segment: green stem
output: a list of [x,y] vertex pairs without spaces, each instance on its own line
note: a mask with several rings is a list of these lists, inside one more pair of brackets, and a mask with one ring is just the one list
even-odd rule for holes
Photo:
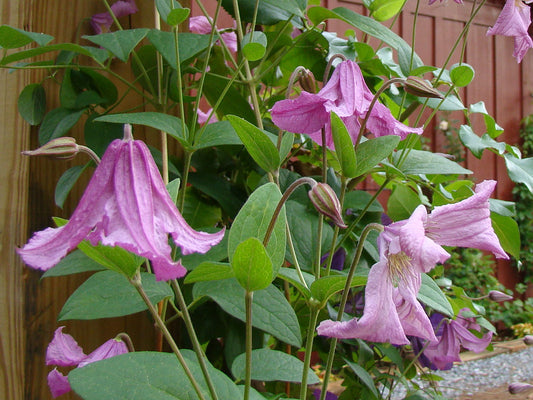
[[[332,260],[335,252],[336,243],[340,229],[336,224],[335,227],[331,246],[326,264],[326,271],[325,276],[329,276],[331,269]],[[347,181],[345,177],[341,175],[341,192],[339,200],[342,207],[344,200],[347,185]]]
[[245,358],[246,356],[245,365],[245,379],[244,396],[244,400],[248,400],[250,391],[251,383],[252,354],[252,314],[253,292],[246,291],[245,296],[246,321],[246,325],[245,346]]
[[198,383],[192,374],[176,343],[157,310],[150,300],[142,285],[140,273],[136,273],[134,277],[130,279],[130,282],[138,292],[147,306],[149,311],[154,319],[155,322],[163,334],[167,342],[178,359],[186,375],[193,387],[200,400],[205,400]]
[[176,279],[170,281],[175,294],[178,305],[181,311],[181,314],[191,341],[206,382],[212,399],[217,400],[218,398],[213,382],[207,368],[206,357],[202,349],[195,331],[184,297],[179,284]]
[[193,151],[185,150],[184,157],[184,164],[182,178],[181,186],[179,194],[178,203],[178,209],[183,212],[185,201],[185,196],[188,183],[188,177],[191,164],[192,154],[193,156]]
[[307,382],[309,371],[312,351],[316,325],[318,317],[319,311],[320,311],[318,307],[312,305],[310,311],[311,311],[307,333],[305,348],[306,349],[305,354],[303,367],[301,384],[300,393],[300,400],[305,400],[307,396]]
[[[383,231],[383,225],[372,223],[365,227],[361,235],[357,246],[356,253],[350,267],[340,304],[337,316],[337,321],[341,321],[350,290],[352,280],[363,250],[365,241],[371,230]],[[329,380],[331,373],[336,347],[338,341],[337,338],[333,338],[330,343],[330,349],[328,355],[327,363],[325,372],[320,400],[324,400],[328,385]]]

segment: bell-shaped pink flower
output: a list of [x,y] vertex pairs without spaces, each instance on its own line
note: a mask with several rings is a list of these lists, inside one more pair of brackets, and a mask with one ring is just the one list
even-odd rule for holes
[[[340,63],[336,68],[327,84],[316,94],[303,91],[298,98],[278,101],[271,110],[272,121],[280,128],[295,133],[307,134],[317,143],[334,149],[330,123],[330,112],[335,112],[344,122],[353,141],[356,142],[359,134],[360,124],[359,119],[364,118],[369,111],[370,105],[374,96],[365,83],[359,65],[349,59]],[[395,119],[388,108],[377,101],[370,111],[366,127],[377,137],[388,135],[398,135],[403,139],[410,133],[422,134],[423,128],[410,128]],[[322,143],[321,128],[326,129],[326,143]]]
[[[125,343],[119,339],[111,339],[107,341],[86,357],[82,349],[71,335],[62,333],[64,325],[55,331],[54,337],[47,348],[46,361],[47,365],[83,367],[91,363],[127,353],[129,350]],[[53,397],[55,398],[70,391],[71,389],[68,378],[55,368],[48,374],[47,381]]]
[[[507,0],[505,5],[494,26],[487,31],[487,35],[500,35],[514,37],[514,50],[513,55],[517,60],[517,62],[521,62],[528,49],[533,47],[533,41],[528,32],[528,28],[531,23],[530,7],[520,0]],[[530,0],[525,3],[530,3]]]
[[[437,1],[438,0],[429,0],[428,4],[431,5]],[[463,4],[463,0],[454,0],[455,2],[459,4]],[[440,0],[441,4],[443,1],[444,0]]]
[[[441,245],[477,248],[492,251],[497,258],[509,258],[502,249],[491,225],[488,199],[495,186],[496,181],[485,181],[477,185],[474,196],[454,204],[437,207],[428,215],[424,206],[419,206],[407,220],[397,222],[385,227],[383,232],[378,236],[378,244],[380,251],[380,260],[370,270],[365,291],[365,306],[362,318],[341,322],[327,320],[322,322],[317,329],[319,335],[341,338],[357,338],[378,342],[388,342],[399,345],[409,343],[406,335],[416,336],[431,341],[437,341],[432,325],[417,297],[421,282],[421,273],[429,272],[438,263],[444,263],[450,256]],[[463,234],[462,241],[456,231]]]
[[124,140],[117,139],[110,144],[87,187],[85,192],[67,224],[58,228],[48,228],[35,234],[25,246],[17,251],[27,265],[40,270],[47,270],[56,264],[83,240],[88,239],[93,246],[99,243],[108,246],[119,246],[151,261],[157,280],[167,280],[182,277],[187,273],[180,261],[174,261],[171,256],[171,248],[168,242],[169,234],[185,256],[193,252],[204,253],[223,238],[224,230],[213,234],[196,231],[189,226],[177,209],[169,195],[154,161],[146,145],[142,142],[131,138],[131,127],[127,126]]
[[[110,28],[114,22],[112,17],[109,12],[92,15],[90,22],[91,26],[95,34],[99,34],[109,32]],[[116,18],[120,18],[126,16],[136,13],[138,10],[134,0],[118,0],[112,6],[111,4],[111,9]]]
[[[212,26],[210,21],[206,17],[202,15],[203,16],[194,16],[189,19],[189,30],[194,33],[203,34],[210,34],[212,30]],[[235,32],[225,32],[220,34],[220,36],[230,51],[237,52],[237,37]]]

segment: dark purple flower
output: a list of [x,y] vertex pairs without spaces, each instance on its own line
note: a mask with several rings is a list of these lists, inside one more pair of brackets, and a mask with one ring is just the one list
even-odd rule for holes
[[[331,269],[341,271],[344,269],[344,265],[346,257],[346,251],[341,246],[334,254],[332,258]],[[324,266],[328,258],[330,253],[328,252],[321,257],[321,265]]]
[[[328,391],[326,394],[325,399],[326,400],[337,400],[338,398],[338,396]],[[313,391],[313,395],[315,399],[315,400],[319,400],[322,392],[321,389],[318,388]]]

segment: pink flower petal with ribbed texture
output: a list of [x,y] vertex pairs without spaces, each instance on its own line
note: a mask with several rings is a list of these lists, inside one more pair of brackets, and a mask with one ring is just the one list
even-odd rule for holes
[[109,246],[118,246],[151,260],[157,280],[167,280],[182,277],[186,272],[180,261],[173,261],[171,257],[171,248],[168,243],[168,233],[181,249],[183,255],[195,252],[204,253],[221,240],[225,230],[212,234],[193,230],[185,221],[170,198],[154,161],[146,145],[142,141],[124,140],[116,140],[111,143],[71,218],[64,227],[53,229],[49,228],[37,234],[18,252],[29,267],[46,270],[53,266],[84,239],[88,239],[94,246],[99,243]]
[[343,339],[356,338],[377,342],[388,342],[399,345],[410,343],[405,335],[397,312],[394,300],[396,288],[392,284],[388,266],[386,261],[380,261],[372,267],[369,273],[367,285],[365,291],[365,304],[363,316],[358,320],[355,318],[349,321],[341,322],[329,320],[322,321],[317,330],[319,335]]
[[[91,17],[90,23],[93,30],[96,34],[105,33],[109,31],[114,21],[110,13],[108,12],[96,14]],[[130,15],[139,11],[136,5],[134,0],[119,0],[112,5],[111,9],[116,17],[119,18]]]
[[521,62],[528,49],[533,47],[533,41],[528,32],[528,28],[531,23],[530,8],[519,0],[507,0],[505,5],[500,14],[494,26],[487,31],[487,35],[500,35],[512,37],[514,38],[514,50],[513,55],[517,60],[517,62]]
[[508,256],[502,248],[492,226],[490,215],[490,209],[488,200],[496,185],[496,181],[489,180],[479,183],[476,187],[474,195],[457,203],[436,207],[428,217],[426,228],[426,234],[440,245],[477,248],[483,250],[490,251],[498,258],[508,259]]
[[271,116],[274,123],[281,129],[295,133],[310,134],[314,134],[322,129],[329,120],[329,115],[324,105],[330,101],[316,94],[312,94],[304,91],[296,99],[289,99],[280,101],[275,104],[271,111]]
[[395,119],[388,108],[384,105],[378,102],[376,102],[370,112],[370,115],[366,125],[369,131],[376,137],[391,135],[399,136],[402,140],[406,138],[408,134],[413,133],[420,135],[423,133],[423,128],[412,128],[402,123]]
[[47,380],[49,388],[53,397],[56,398],[72,390],[68,380],[69,379],[56,369],[53,369],[48,375]]
[[86,356],[82,349],[71,335],[62,333],[64,326],[63,326],[56,329],[52,340],[47,347],[46,358],[46,365],[53,365],[65,367],[70,366],[77,366]]
[[113,357],[119,355],[123,354],[128,353],[128,349],[126,345],[123,341],[114,339],[110,339],[103,344],[91,353],[84,359],[79,363],[78,368],[83,367],[91,363]]

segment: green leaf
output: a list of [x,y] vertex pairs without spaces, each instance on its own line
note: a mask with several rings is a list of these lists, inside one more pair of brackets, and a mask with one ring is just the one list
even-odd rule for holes
[[461,141],[472,153],[476,157],[480,159],[484,150],[487,149],[493,149],[497,151],[500,155],[504,154],[506,150],[506,144],[502,142],[497,142],[487,134],[485,134],[481,137],[474,133],[471,127],[467,125],[461,125],[459,132],[459,137]]
[[[228,250],[228,255],[231,263],[233,263],[233,259],[236,248],[242,242],[251,237],[255,237],[262,242],[271,219],[281,197],[281,194],[277,186],[273,183],[268,183],[255,190],[241,209],[233,222],[229,235]],[[286,234],[285,227],[286,221],[285,210],[283,207],[275,224],[271,237],[265,249],[272,260],[273,276],[276,276],[284,260],[285,256]]]
[[280,163],[280,158],[277,148],[263,131],[247,121],[234,115],[228,115],[227,117],[239,137],[244,144],[249,153],[256,163],[267,172],[271,172],[278,168]]
[[373,0],[368,6],[374,19],[378,21],[385,21],[393,17],[399,13],[402,9],[406,1],[407,0]]
[[230,83],[230,79],[215,75],[211,73],[207,73],[205,77],[204,88],[204,94],[208,101],[212,105],[216,104],[222,96],[222,100],[217,110],[219,117],[232,114],[251,122],[255,122],[255,115],[248,102],[234,85],[230,85],[228,90],[227,87]]
[[[472,171],[466,169],[454,162],[440,155],[431,152],[419,150],[411,150],[402,165],[397,168],[406,175],[413,174],[472,174]],[[402,152],[398,152],[392,155],[397,166],[399,156]]]
[[281,144],[279,150],[279,154],[281,162],[280,166],[281,165],[289,154],[292,149],[294,142],[295,135],[294,134],[289,132],[284,132],[286,133],[279,133],[283,135],[281,140]]
[[95,121],[101,114],[93,113],[86,120],[84,128],[84,136],[85,144],[95,152],[100,157],[102,157],[109,144],[116,139],[122,139],[124,135],[124,129],[122,125],[114,123]]
[[[104,399],[123,400],[189,400],[199,398],[183,369],[174,354],[158,352],[132,352],[92,363],[82,368],[75,368],[69,373],[68,378],[73,390],[85,400],[100,400]],[[241,390],[235,385],[229,377],[206,361],[208,372],[212,380],[219,399],[237,399],[242,398]],[[209,392],[195,354],[190,349],[180,349],[182,355],[193,376],[200,386],[204,398],[210,398]]]
[[64,203],[66,199],[72,188],[79,178],[83,172],[91,163],[88,163],[82,166],[75,166],[65,171],[59,179],[56,185],[55,192],[55,203],[59,208],[63,208]]
[[453,84],[457,87],[462,87],[466,86],[471,83],[475,75],[475,71],[474,71],[473,67],[465,63],[455,64],[451,66],[450,71],[450,77]]
[[0,46],[5,49],[12,49],[22,47],[35,41],[39,46],[43,46],[53,40],[53,36],[41,33],[28,32],[21,29],[16,28],[6,25],[2,25],[0,28]]
[[335,112],[330,112],[331,120],[331,129],[335,147],[335,152],[341,166],[342,175],[345,177],[350,178],[357,176],[357,164],[356,155],[351,137],[344,123]]
[[[296,270],[292,268],[281,268],[279,272],[277,277],[289,283],[297,288],[304,297],[308,300],[311,296],[310,290],[303,285],[298,274]],[[306,283],[307,287],[310,287],[313,282],[314,282],[315,278],[312,274],[302,271],[302,276]]]
[[241,286],[248,292],[252,292],[264,289],[269,286],[273,279],[272,272],[272,263],[262,242],[254,237],[250,237],[238,245],[233,256],[232,265],[235,277]]
[[91,259],[79,250],[75,250],[66,256],[57,264],[42,275],[42,278],[61,276],[69,275],[84,272],[105,270],[105,267]]
[[76,124],[84,113],[86,109],[76,110],[71,110],[61,107],[52,110],[46,114],[39,130],[39,144],[43,145],[55,138],[65,136],[70,129]]
[[228,279],[234,277],[233,269],[230,265],[226,263],[214,262],[207,261],[202,263],[196,267],[193,271],[189,272],[185,278],[185,282],[186,284],[198,282],[210,281]]
[[527,186],[530,192],[533,193],[533,158],[519,159],[510,154],[505,154],[504,156],[506,165],[510,179],[514,182],[518,183],[522,183]]
[[[122,275],[112,271],[102,271],[93,275],[82,284],[67,300],[58,316],[59,321],[76,319],[81,320],[88,320],[121,316],[132,314],[148,309],[146,305],[137,291],[129,282],[127,278]],[[143,287],[153,305],[166,298],[173,298],[172,288],[164,282],[156,282],[154,274],[141,273]]]
[[426,103],[427,106],[433,109],[437,109],[441,111],[464,111],[466,108],[460,100],[454,95],[448,94],[444,100],[436,98],[431,98],[419,97],[419,102],[422,104]]
[[[405,76],[409,75],[410,71],[411,57],[412,49],[402,38],[374,19],[361,15],[354,11],[347,8],[339,7],[332,10],[322,7],[313,7],[308,10],[308,18],[316,25],[325,20],[330,18],[339,19],[359,29],[369,35],[383,41],[397,50],[398,52],[399,63],[402,71]],[[423,66],[423,62],[417,54],[413,52],[413,59],[412,68],[415,69]]]
[[164,21],[168,23],[167,19],[169,14],[173,9],[182,8],[181,4],[177,1],[175,0],[155,0],[155,5],[156,3],[157,10],[160,16]]
[[[195,269],[204,262],[217,263],[226,259],[228,251],[227,249],[228,237],[228,231],[226,231],[223,239],[217,245],[212,247],[207,253],[203,254],[199,253],[195,253],[188,255],[181,256],[181,261],[184,266],[190,271]],[[209,229],[204,229],[204,231],[211,232],[218,231],[214,227]]]
[[357,162],[358,162],[356,171],[354,176],[360,176],[371,170],[373,168],[392,153],[400,141],[400,137],[394,135],[390,135],[367,140],[359,144],[356,153]]
[[[180,62],[182,65],[189,63],[192,59],[205,50],[206,50],[209,44],[209,35],[196,34],[192,33],[178,33],[178,46]],[[155,47],[173,69],[176,69],[177,62],[175,48],[175,38],[173,32],[167,32],[155,29],[152,29],[148,34],[148,39]]]
[[185,204],[181,214],[193,229],[199,229],[205,227],[213,226],[222,219],[221,209],[217,205],[207,202],[195,193],[191,188],[187,188],[185,196]]
[[394,221],[398,221],[408,219],[412,213],[421,203],[420,199],[416,193],[407,185],[399,184],[395,186],[394,190],[389,198],[387,206],[387,215]]
[[[281,351],[264,348],[260,349],[256,349],[252,351],[252,380],[265,381],[301,382],[304,365],[304,363],[297,358]],[[245,353],[236,357],[231,367],[232,374],[237,379],[244,380],[245,376]],[[321,382],[315,372],[311,369],[308,370],[308,384],[316,384]]]
[[62,44],[50,45],[36,48],[28,50],[16,52],[5,57],[1,60],[0,65],[5,65],[22,60],[44,54],[49,52],[56,51],[70,51],[90,57],[96,59],[97,55],[101,57],[101,53],[93,49],[95,48],[85,47],[70,43],[64,43]]
[[492,225],[503,249],[508,253],[518,260],[520,259],[520,252],[521,244],[520,233],[517,222],[511,216],[503,216],[495,213],[491,213]]
[[114,55],[124,62],[128,60],[130,54],[137,45],[148,33],[150,29],[142,28],[137,29],[121,30],[113,32],[99,34],[97,35],[85,35],[82,37],[110,51]]
[[219,121],[207,125],[201,136],[197,137],[193,149],[199,149],[216,146],[227,145],[242,145],[242,142],[229,121]]
[[[279,22],[289,20],[294,15],[298,17],[303,17],[302,11],[295,0],[286,0],[282,1],[276,0],[259,0],[257,12],[256,24],[261,25],[273,25]],[[238,2],[239,8],[239,13],[242,21],[250,23],[253,22],[256,0],[241,0]],[[232,0],[222,0],[222,5],[228,13],[232,15],[235,19],[235,13]]]
[[472,113],[479,113],[483,114],[483,116],[488,135],[493,139],[497,137],[503,133],[504,129],[496,123],[494,119],[488,112],[483,101],[479,102],[471,105],[469,111]]
[[[301,339],[299,323],[295,313],[293,309],[279,289],[270,284],[266,289],[255,292],[253,297],[252,312],[252,325],[257,328],[266,332],[274,336],[280,340],[297,347],[301,347]],[[194,285],[193,292],[194,299],[196,299],[202,296],[209,296],[214,301],[227,313],[244,322],[245,320],[245,313],[244,290],[235,279],[227,279],[207,282],[199,282]]]
[[182,130],[182,124],[180,119],[174,116],[162,113],[154,112],[140,112],[138,113],[110,114],[96,118],[95,121],[127,124],[138,124],[151,127],[166,132],[185,146],[189,146],[186,138],[188,137],[188,131],[184,132]]
[[244,37],[241,44],[244,57],[250,61],[257,61],[264,57],[266,52],[267,44],[267,36],[262,32],[260,31],[248,32]]
[[168,13],[167,19],[167,23],[172,26],[177,26],[183,22],[188,18],[190,13],[190,9],[188,8],[175,8]]
[[19,112],[23,119],[31,125],[39,125],[43,119],[46,109],[46,94],[42,85],[35,83],[36,84],[30,84],[25,87],[20,94],[17,103]]
[[[346,284],[347,276],[327,276],[319,278],[312,283],[310,289],[312,297],[320,302],[321,307],[324,307],[331,296],[336,293],[344,289]],[[367,281],[367,274],[354,276],[350,286],[351,288],[365,285]]]
[[421,274],[421,286],[417,296],[418,300],[435,310],[449,317],[454,317],[453,309],[445,295],[443,293],[439,286],[435,283],[433,279],[426,274]]
[[357,376],[360,380],[370,391],[376,398],[380,397],[375,386],[374,381],[372,377],[367,370],[362,367],[361,366],[346,359],[344,360],[347,364]]

